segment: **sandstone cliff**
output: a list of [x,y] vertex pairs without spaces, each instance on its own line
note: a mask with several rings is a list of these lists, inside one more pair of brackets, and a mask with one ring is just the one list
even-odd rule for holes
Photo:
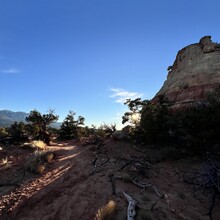
[[210,36],[205,36],[197,43],[188,46],[182,49],[178,52],[175,60],[172,66],[168,66],[168,74],[167,79],[162,87],[153,100],[157,100],[161,96],[167,99],[174,104],[173,108],[179,108],[196,102],[197,101],[204,99],[205,95],[212,90],[220,85],[220,44],[213,43]]

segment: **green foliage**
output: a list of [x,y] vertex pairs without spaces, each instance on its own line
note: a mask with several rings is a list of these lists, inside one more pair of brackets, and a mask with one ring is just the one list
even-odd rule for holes
[[72,111],[69,111],[69,113],[66,117],[61,125],[60,132],[60,138],[63,139],[68,139],[79,138],[87,130],[84,130],[79,126],[84,125],[85,118],[81,116],[78,116],[78,118],[76,121],[75,118],[74,119],[76,113]]
[[128,106],[129,110],[129,112],[126,112],[122,118],[122,123],[125,124],[127,122],[136,126],[139,124],[139,117],[142,113],[142,110],[144,106],[150,103],[150,101],[148,100],[143,100],[142,102],[141,98],[138,98],[134,100],[129,99],[128,98],[124,104]]
[[2,127],[0,127],[0,139],[8,136],[9,134],[7,130],[6,132],[6,128]]
[[[162,98],[156,103],[148,101],[144,102],[144,106],[141,110],[141,118],[140,123],[135,126],[133,130],[133,136],[137,141],[146,143],[155,144],[158,146],[172,147],[167,149],[179,149],[178,157],[180,157],[184,154],[190,153],[196,155],[202,155],[207,151],[216,153],[220,151],[220,101],[220,88],[207,95],[209,96],[202,102],[194,103],[194,106],[186,109],[181,109],[177,111],[173,112],[169,103],[163,100]],[[132,102],[131,109],[138,109],[133,105],[137,102]],[[176,154],[174,150],[173,153],[169,153],[168,157],[172,154]],[[125,116],[129,116],[131,113],[125,113]]]
[[[181,144],[185,144],[186,147],[192,152],[198,154],[202,154],[207,151],[219,151],[220,135],[219,137],[220,129],[220,102],[219,95],[215,95],[219,93],[218,89],[211,94],[209,94],[207,98],[204,102],[200,103],[194,107],[187,109],[184,111],[176,113],[173,117],[175,120],[176,124],[173,123],[172,129],[175,137],[181,136]],[[217,150],[216,148],[217,145]]]
[[100,126],[96,132],[96,133],[102,135],[100,136],[109,137],[116,131],[116,124],[112,124],[108,125],[104,123],[105,124],[100,125]]
[[26,124],[25,123],[25,127],[26,133],[27,133],[29,138],[32,139],[34,139],[39,134],[40,130],[40,129],[37,125],[33,124],[28,124],[30,123]]
[[35,131],[37,135],[36,139],[37,138],[44,141],[45,143],[49,145],[51,140],[51,134],[47,132],[47,129],[50,124],[57,121],[59,117],[59,116],[54,114],[54,110],[49,110],[48,114],[42,114],[36,110],[32,110],[34,111],[31,111],[29,116],[27,118],[26,116],[26,121],[30,123],[32,126],[33,131]]
[[52,152],[44,151],[37,151],[39,150],[35,151],[32,155],[27,158],[27,160],[25,164],[25,169],[31,171],[31,172],[42,173],[37,170],[39,165],[40,165],[44,166],[43,170],[46,168],[44,167],[46,166],[42,165],[48,162],[47,157],[48,156],[49,156],[53,155],[52,157],[52,159],[54,155],[53,154]]
[[14,122],[8,129],[8,133],[9,133],[12,139],[13,143],[19,143],[24,142],[28,140],[28,135],[25,128],[26,128],[26,125],[22,122]]
[[149,103],[143,107],[141,118],[139,132],[142,136],[142,140],[147,143],[167,144],[169,138],[169,132],[170,114],[168,110],[168,104],[166,103],[153,103],[147,102]]
[[32,110],[34,111],[31,111],[29,116],[27,118],[26,116],[26,121],[29,122],[34,125],[38,126],[40,130],[45,131],[47,130],[47,126],[54,122],[56,122],[58,120],[59,116],[54,114],[54,110],[49,110],[49,113],[47,114],[42,114],[36,110]]

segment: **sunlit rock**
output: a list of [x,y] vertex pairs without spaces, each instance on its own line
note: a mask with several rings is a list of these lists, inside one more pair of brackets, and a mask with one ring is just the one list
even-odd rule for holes
[[204,36],[198,43],[192,44],[182,49],[178,52],[175,60],[172,66],[168,66],[168,74],[167,79],[164,84],[160,90],[156,95],[153,100],[158,100],[162,96],[167,99],[172,103],[174,108],[183,107],[204,99],[207,93],[220,86],[220,44],[215,43],[211,41],[211,36]]

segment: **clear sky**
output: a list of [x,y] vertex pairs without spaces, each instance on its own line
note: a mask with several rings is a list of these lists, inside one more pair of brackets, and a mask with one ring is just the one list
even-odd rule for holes
[[45,114],[51,107],[60,117],[61,122],[71,109],[86,118],[86,125],[116,122],[120,123],[122,114],[126,111],[126,107],[121,103],[127,98],[141,97],[146,100],[152,98],[161,87],[167,75],[167,67],[172,65],[178,50],[190,44],[198,42],[204,35],[211,35],[213,41],[220,42],[220,0],[187,0],[183,1],[177,0],[0,0],[0,109],[29,112],[35,109]]

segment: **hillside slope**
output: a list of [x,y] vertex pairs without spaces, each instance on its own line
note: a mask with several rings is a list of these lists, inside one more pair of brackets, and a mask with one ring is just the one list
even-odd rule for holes
[[0,126],[9,126],[14,122],[16,121],[19,122],[21,121],[24,122],[26,117],[28,117],[29,114],[24,112],[16,112],[8,110],[0,110]]

